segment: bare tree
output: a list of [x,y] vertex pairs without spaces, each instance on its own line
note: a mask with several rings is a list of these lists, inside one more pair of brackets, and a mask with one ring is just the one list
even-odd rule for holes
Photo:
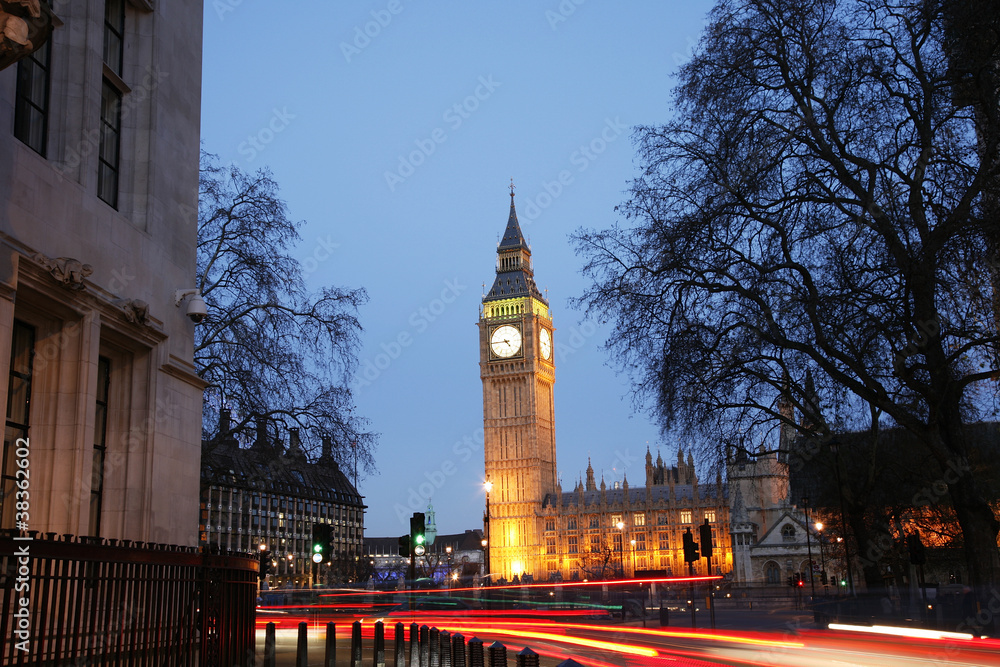
[[966,445],[965,424],[995,412],[997,331],[993,324],[992,287],[981,271],[988,259],[983,202],[998,180],[997,163],[979,156],[997,154],[996,133],[977,133],[974,109],[955,103],[939,7],[919,0],[721,0],[713,11],[698,53],[680,70],[676,119],[666,125],[636,129],[642,173],[630,186],[630,199],[620,207],[627,220],[608,230],[578,232],[577,241],[593,284],[578,302],[616,324],[607,346],[666,425],[700,431],[718,444],[749,447],[781,423],[824,443],[838,432],[899,425],[949,474],[944,479],[962,534],[967,567],[982,601],[987,583],[1000,581],[997,520],[977,481],[975,452]]
[[204,437],[211,441],[217,427],[217,410],[230,407],[235,418],[234,432],[247,431],[259,417],[301,429],[305,444],[315,447],[325,435],[332,439],[334,457],[353,464],[355,456],[364,470],[373,470],[372,453],[378,437],[366,431],[367,421],[355,415],[348,381],[355,367],[360,327],[355,311],[366,299],[365,290],[327,287],[314,294],[307,291],[300,263],[288,254],[299,240],[298,229],[301,223],[290,220],[276,183],[266,169],[249,175],[235,166],[219,167],[213,155],[203,154],[200,184],[197,286],[208,306],[209,318],[196,328],[194,358],[199,375],[208,383],[203,420]]

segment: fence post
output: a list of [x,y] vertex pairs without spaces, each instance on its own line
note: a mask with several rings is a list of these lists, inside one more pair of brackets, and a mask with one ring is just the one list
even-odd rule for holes
[[275,646],[275,623],[269,622],[266,626],[264,652],[264,667],[276,667]]
[[405,627],[402,622],[397,622],[394,629],[394,667],[407,667],[406,660],[406,648]]
[[426,625],[421,625],[419,629],[419,651],[420,667],[429,667],[429,632],[430,628]]
[[354,621],[352,625],[351,652],[351,657],[350,661],[351,667],[362,667],[362,649],[361,626],[361,621]]
[[409,667],[419,667],[420,663],[420,657],[418,637],[419,627],[415,622],[410,624],[409,639]]
[[468,641],[468,667],[485,667],[485,660],[483,642],[479,639],[474,637]]
[[326,634],[325,657],[324,667],[335,667],[336,659],[336,630],[334,622],[328,622],[326,628]]
[[442,630],[439,636],[439,651],[440,661],[439,663],[441,667],[452,667],[451,645],[450,634],[448,631]]
[[382,621],[377,621],[375,624],[373,667],[386,667],[384,632],[384,625]]
[[464,636],[461,633],[457,633],[451,637],[452,647],[452,667],[466,667],[465,642]]
[[539,655],[527,646],[523,650],[516,654],[516,661],[517,667],[539,667]]
[[295,663],[296,667],[308,667],[308,636],[307,623],[303,621],[298,624],[298,636]]
[[507,667],[506,647],[498,641],[494,641],[489,647],[490,667]]
[[441,667],[439,650],[440,646],[440,632],[436,627],[432,627],[429,631],[428,641],[429,667]]

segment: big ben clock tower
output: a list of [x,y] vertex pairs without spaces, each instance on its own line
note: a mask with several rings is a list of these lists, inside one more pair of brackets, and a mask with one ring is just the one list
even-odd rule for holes
[[517,220],[512,187],[509,218],[497,251],[496,278],[491,289],[484,297],[479,321],[481,378],[483,383],[485,460],[485,472],[488,485],[488,547],[490,572],[506,578],[529,573],[540,579],[543,545],[540,511],[544,498],[556,489],[556,459],[553,398],[554,366],[553,327],[547,300],[543,298],[534,281],[530,251]]

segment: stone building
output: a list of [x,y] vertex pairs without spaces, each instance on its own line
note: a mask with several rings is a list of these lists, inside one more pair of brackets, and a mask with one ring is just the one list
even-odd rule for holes
[[[222,410],[218,440],[203,443],[200,539],[202,545],[223,550],[258,552],[262,548],[272,556],[271,583],[279,585],[288,582],[305,587],[311,581],[319,583],[337,583],[357,580],[362,563],[365,504],[362,497],[332,456],[331,442],[324,441],[321,456],[311,462],[302,449],[298,429],[290,429],[287,447],[269,431],[266,423],[259,423],[255,441],[244,448],[229,431],[229,412]],[[330,525],[332,561],[316,566],[311,562],[313,529],[316,524]]]
[[[730,571],[728,496],[721,479],[700,486],[690,454],[686,462],[679,452],[677,467],[666,467],[659,456],[655,464],[647,451],[645,485],[631,489],[626,479],[609,489],[602,479],[599,489],[591,467],[576,488],[565,493],[557,481],[554,396],[555,368],[555,330],[548,303],[535,285],[531,252],[518,223],[512,189],[509,218],[497,250],[496,279],[483,299],[479,321],[481,378],[483,382],[485,473],[488,486],[485,528],[490,576],[508,580],[528,574],[536,580],[581,578],[648,571],[679,575],[685,573],[681,537],[687,526],[696,529],[707,517],[713,529],[717,549],[712,562],[713,574]],[[704,559],[697,566],[704,572]]]
[[202,387],[191,359],[195,324],[188,316],[194,295],[198,198],[202,2],[194,0],[154,3],[144,0],[90,0],[54,3],[54,32],[40,49],[0,72],[0,372],[0,403],[7,406],[4,446],[0,456],[0,528],[15,528],[15,443],[21,438],[30,444],[30,530],[184,545],[196,545]]

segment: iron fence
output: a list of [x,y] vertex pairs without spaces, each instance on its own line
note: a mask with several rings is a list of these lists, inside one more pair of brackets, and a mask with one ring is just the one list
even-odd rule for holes
[[181,666],[228,667],[253,661],[258,559],[247,554],[202,553],[196,548],[65,535],[29,533],[28,538],[0,534],[0,589],[3,595],[0,610],[0,662],[6,665],[73,666],[80,665]]

